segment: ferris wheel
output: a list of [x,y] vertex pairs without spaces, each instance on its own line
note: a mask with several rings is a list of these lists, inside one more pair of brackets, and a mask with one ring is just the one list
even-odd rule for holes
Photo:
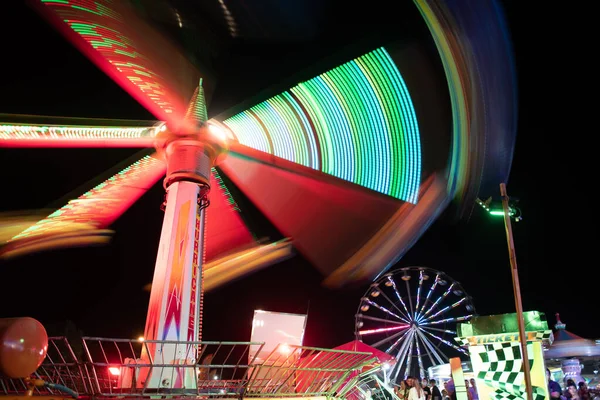
[[456,324],[470,319],[476,312],[471,298],[464,290],[460,284],[443,272],[423,267],[407,267],[385,274],[373,283],[362,298],[356,315],[355,334],[356,338],[395,357],[397,362],[388,372],[390,379],[404,378],[410,375],[424,378],[426,369],[431,366],[447,363],[450,357],[468,353],[453,342],[453,338],[456,334]]

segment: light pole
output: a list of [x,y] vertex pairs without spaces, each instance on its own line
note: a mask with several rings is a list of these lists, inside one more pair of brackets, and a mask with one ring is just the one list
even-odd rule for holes
[[513,286],[514,296],[517,314],[520,340],[522,353],[524,378],[528,399],[533,400],[531,381],[529,359],[527,349],[527,338],[524,321],[518,271],[517,263],[512,230],[511,217],[509,203],[509,197],[506,190],[506,184],[501,182],[500,186],[504,215],[504,221],[507,239]]
[[491,208],[490,201],[484,202],[478,199],[476,201],[492,215],[498,216],[502,215],[504,219],[505,228],[507,240],[513,287],[513,290],[517,316],[521,349],[523,364],[522,362],[527,398],[533,400],[529,360],[527,348],[527,337],[525,327],[517,263],[512,230],[511,217],[515,218],[517,221],[521,220],[520,212],[515,208],[510,206],[505,183],[500,183],[500,191],[502,199],[502,211]]

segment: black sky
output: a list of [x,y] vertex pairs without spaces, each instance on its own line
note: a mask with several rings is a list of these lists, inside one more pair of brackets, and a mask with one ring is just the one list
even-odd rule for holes
[[[0,317],[30,315],[53,328],[68,318],[88,335],[110,337],[136,337],[143,332],[148,295],[141,287],[151,280],[162,218],[159,206],[164,195],[158,184],[113,225],[116,235],[107,247],[63,250],[34,255],[0,264]],[[537,106],[540,83],[536,82],[537,69],[527,22],[528,16],[509,0],[506,4],[516,56],[519,82],[519,124],[514,162],[508,188],[509,194],[519,197],[525,220],[513,225],[525,309],[544,311],[554,325],[554,312],[560,312],[568,330],[585,337],[600,337],[597,324],[589,323],[598,307],[594,304],[600,275],[595,261],[588,261],[595,243],[590,236],[574,234],[571,226],[564,226],[566,215],[548,204],[557,197],[556,191],[544,186],[550,158],[546,153],[545,138],[533,113]],[[3,38],[0,113],[9,113],[138,119],[153,119],[151,115],[67,43],[35,14],[24,7],[8,8],[9,22],[0,28]],[[253,309],[258,308],[289,312],[309,312],[305,344],[326,347],[335,346],[353,339],[354,315],[365,288],[331,291],[320,286],[321,276],[299,256],[291,260],[207,294],[205,301],[204,338],[211,340],[248,340]],[[468,221],[457,222],[447,215],[436,223],[397,266],[421,265],[444,271],[463,284],[481,315],[512,312],[514,308],[504,228],[501,219],[492,219],[476,208]],[[132,154],[132,150],[0,150],[0,164],[3,171],[1,211],[40,208],[54,201]],[[268,80],[267,72],[258,79]]]

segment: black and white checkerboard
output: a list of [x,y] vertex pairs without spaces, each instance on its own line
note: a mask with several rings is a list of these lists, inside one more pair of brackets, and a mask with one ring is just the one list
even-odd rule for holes
[[[495,389],[493,399],[501,400],[504,399],[525,399],[525,392],[524,375],[522,371],[522,360],[520,348],[520,343],[510,342],[506,343],[498,343],[488,344],[470,348],[472,353],[470,357],[478,357],[481,361],[481,371],[476,371],[478,380],[484,382],[489,386]],[[545,388],[533,387],[533,400],[544,400],[545,396]],[[534,360],[531,355],[533,354],[533,349],[530,343],[528,350],[530,368],[533,367]]]

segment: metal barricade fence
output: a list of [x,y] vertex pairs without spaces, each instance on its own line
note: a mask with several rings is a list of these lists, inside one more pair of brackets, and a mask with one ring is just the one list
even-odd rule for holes
[[[282,344],[269,352],[264,350],[264,343],[242,342],[195,342],[151,341],[86,337],[80,342],[70,344],[64,337],[54,337],[49,339],[48,355],[33,377],[65,386],[78,392],[81,396],[97,398],[124,398],[161,396],[161,398],[258,397],[337,397],[352,380],[352,374],[373,362],[375,357],[370,353],[315,348]],[[27,383],[21,379],[0,379],[0,395],[18,395],[27,392]],[[173,362],[152,358],[147,354],[162,354],[166,352],[182,354],[181,358]],[[33,395],[60,395],[57,391],[47,387],[35,388]]]

